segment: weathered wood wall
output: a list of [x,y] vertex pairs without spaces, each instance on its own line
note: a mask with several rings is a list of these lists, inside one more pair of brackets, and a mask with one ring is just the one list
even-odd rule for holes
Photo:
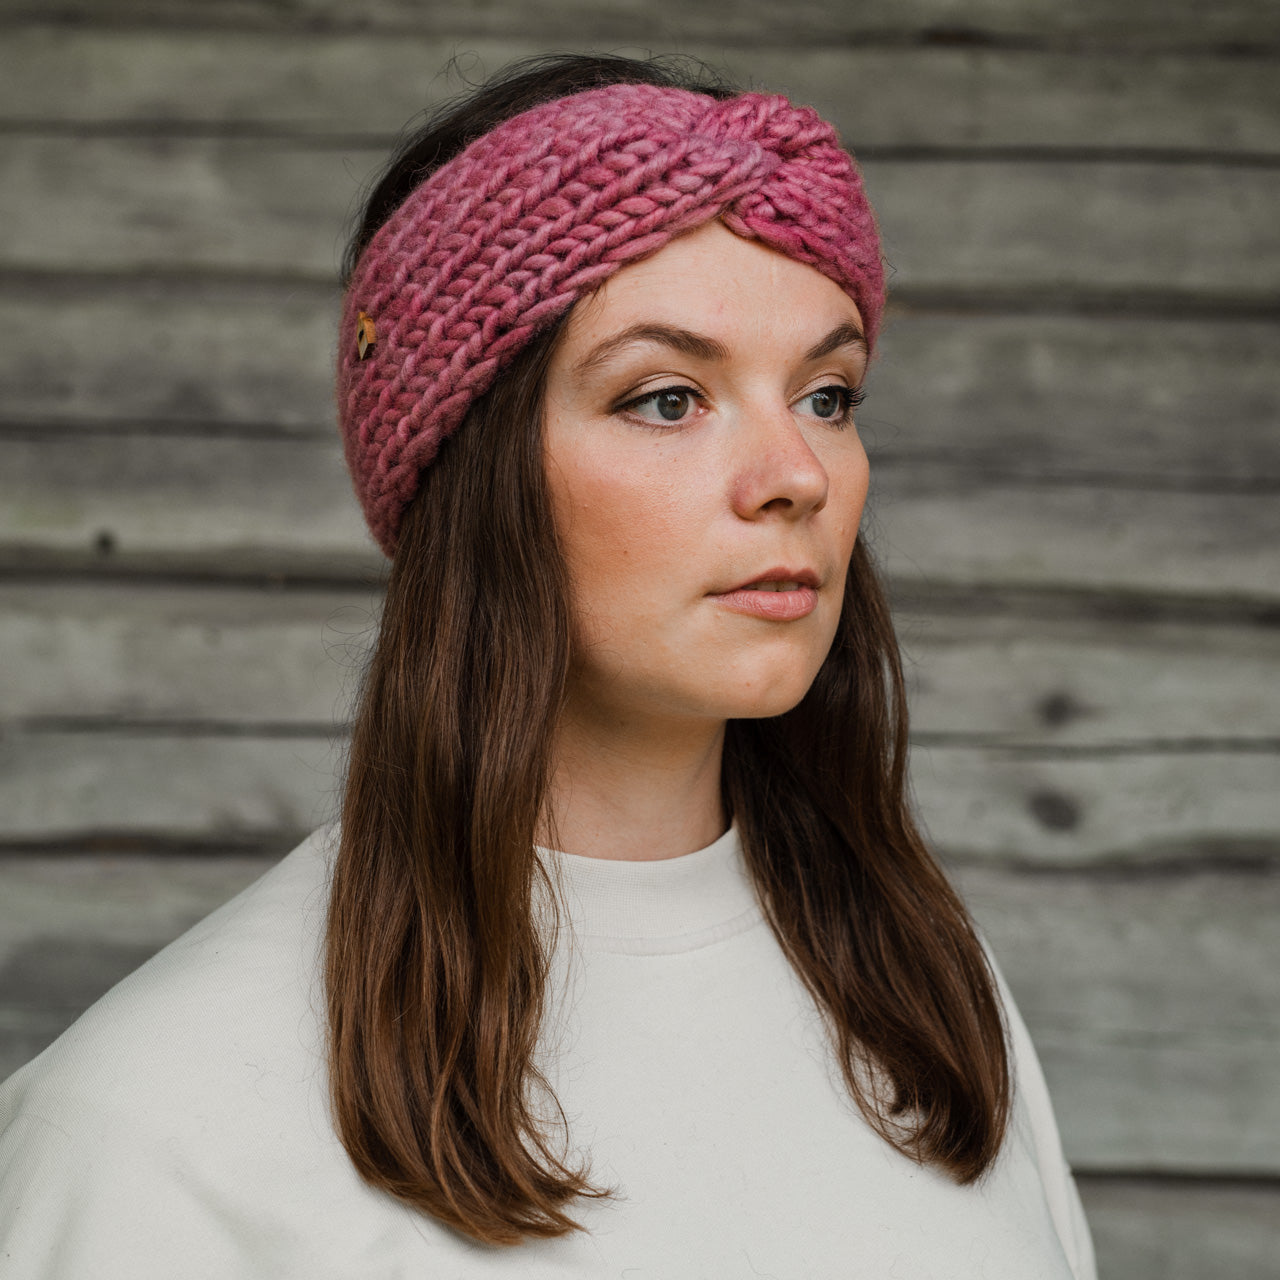
[[692,51],[821,107],[862,157],[893,265],[891,315],[861,421],[877,476],[870,534],[890,574],[914,685],[916,790],[926,819],[994,943],[1039,1044],[1092,1220],[1105,1278],[1273,1277],[1280,1252],[1280,156],[1280,12],[1270,0],[968,0],[867,0],[859,5],[657,0],[339,4],[334,0],[5,0],[0,6],[0,1024],[0,1076],[36,1052],[111,982],[243,884],[334,808],[340,729],[377,608],[378,565],[341,470],[329,399],[337,263],[345,218],[400,126],[427,101],[459,86],[438,74],[455,51],[474,76],[522,53],[573,46]]

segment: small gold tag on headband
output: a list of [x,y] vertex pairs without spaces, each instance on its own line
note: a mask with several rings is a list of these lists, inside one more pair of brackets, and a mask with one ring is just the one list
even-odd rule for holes
[[358,314],[357,333],[357,340],[358,358],[363,361],[377,340],[376,329],[373,319],[361,310]]

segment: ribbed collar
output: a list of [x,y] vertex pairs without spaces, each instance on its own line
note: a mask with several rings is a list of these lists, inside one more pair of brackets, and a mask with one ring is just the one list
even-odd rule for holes
[[636,954],[662,954],[695,949],[752,926],[761,916],[736,827],[732,827],[711,845],[685,855],[652,861],[623,861],[539,849],[549,872],[560,879],[569,922],[578,941],[595,949]]

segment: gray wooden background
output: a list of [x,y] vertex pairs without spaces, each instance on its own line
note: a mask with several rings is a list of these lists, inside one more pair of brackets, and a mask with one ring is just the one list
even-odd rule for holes
[[928,825],[992,939],[1040,1047],[1108,1278],[1137,1280],[1280,1276],[1280,73],[1280,7],[1272,0],[883,0],[815,2],[416,0],[2,0],[0,16],[0,1077],[29,1058],[118,977],[250,879],[333,810],[342,725],[376,610],[379,567],[343,475],[330,402],[337,255],[360,188],[411,114],[460,82],[439,76],[451,54],[476,78],[518,54],[563,47],[695,52],[824,109],[861,157],[893,267],[891,313],[861,420],[876,476],[870,532],[891,577],[914,687],[914,784]]

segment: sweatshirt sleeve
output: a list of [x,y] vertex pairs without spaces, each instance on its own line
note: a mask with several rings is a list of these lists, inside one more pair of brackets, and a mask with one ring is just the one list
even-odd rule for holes
[[321,830],[250,886],[111,989],[39,1056],[0,1085],[0,1276],[5,1280],[273,1280],[303,1274],[309,1279],[359,1273],[335,1247],[334,1214],[375,1194],[360,1180],[329,1124],[321,1001],[316,996],[316,959],[323,925],[328,846]]
[[1028,1030],[1004,978],[988,950],[1003,1002],[1008,1030],[1015,1090],[1020,1096],[1028,1115],[1043,1187],[1055,1227],[1075,1280],[1097,1280],[1095,1256],[1091,1237],[1074,1177],[1065,1157],[1046,1081]]
[[33,1100],[24,1080],[30,1069],[7,1082],[0,1093],[0,1270],[8,1280],[68,1280],[77,1275],[115,1276],[113,1240],[117,1232],[129,1233],[138,1229],[120,1203],[120,1187],[136,1184],[136,1162],[116,1149],[104,1117],[93,1117],[88,1109],[67,1097]]
[[246,1274],[230,1234],[210,1228],[214,1221],[190,1194],[180,1161],[159,1134],[72,1095],[52,1096],[41,1088],[30,1098],[14,1078],[0,1092],[0,1274],[10,1280],[170,1280],[173,1276],[234,1278]]

